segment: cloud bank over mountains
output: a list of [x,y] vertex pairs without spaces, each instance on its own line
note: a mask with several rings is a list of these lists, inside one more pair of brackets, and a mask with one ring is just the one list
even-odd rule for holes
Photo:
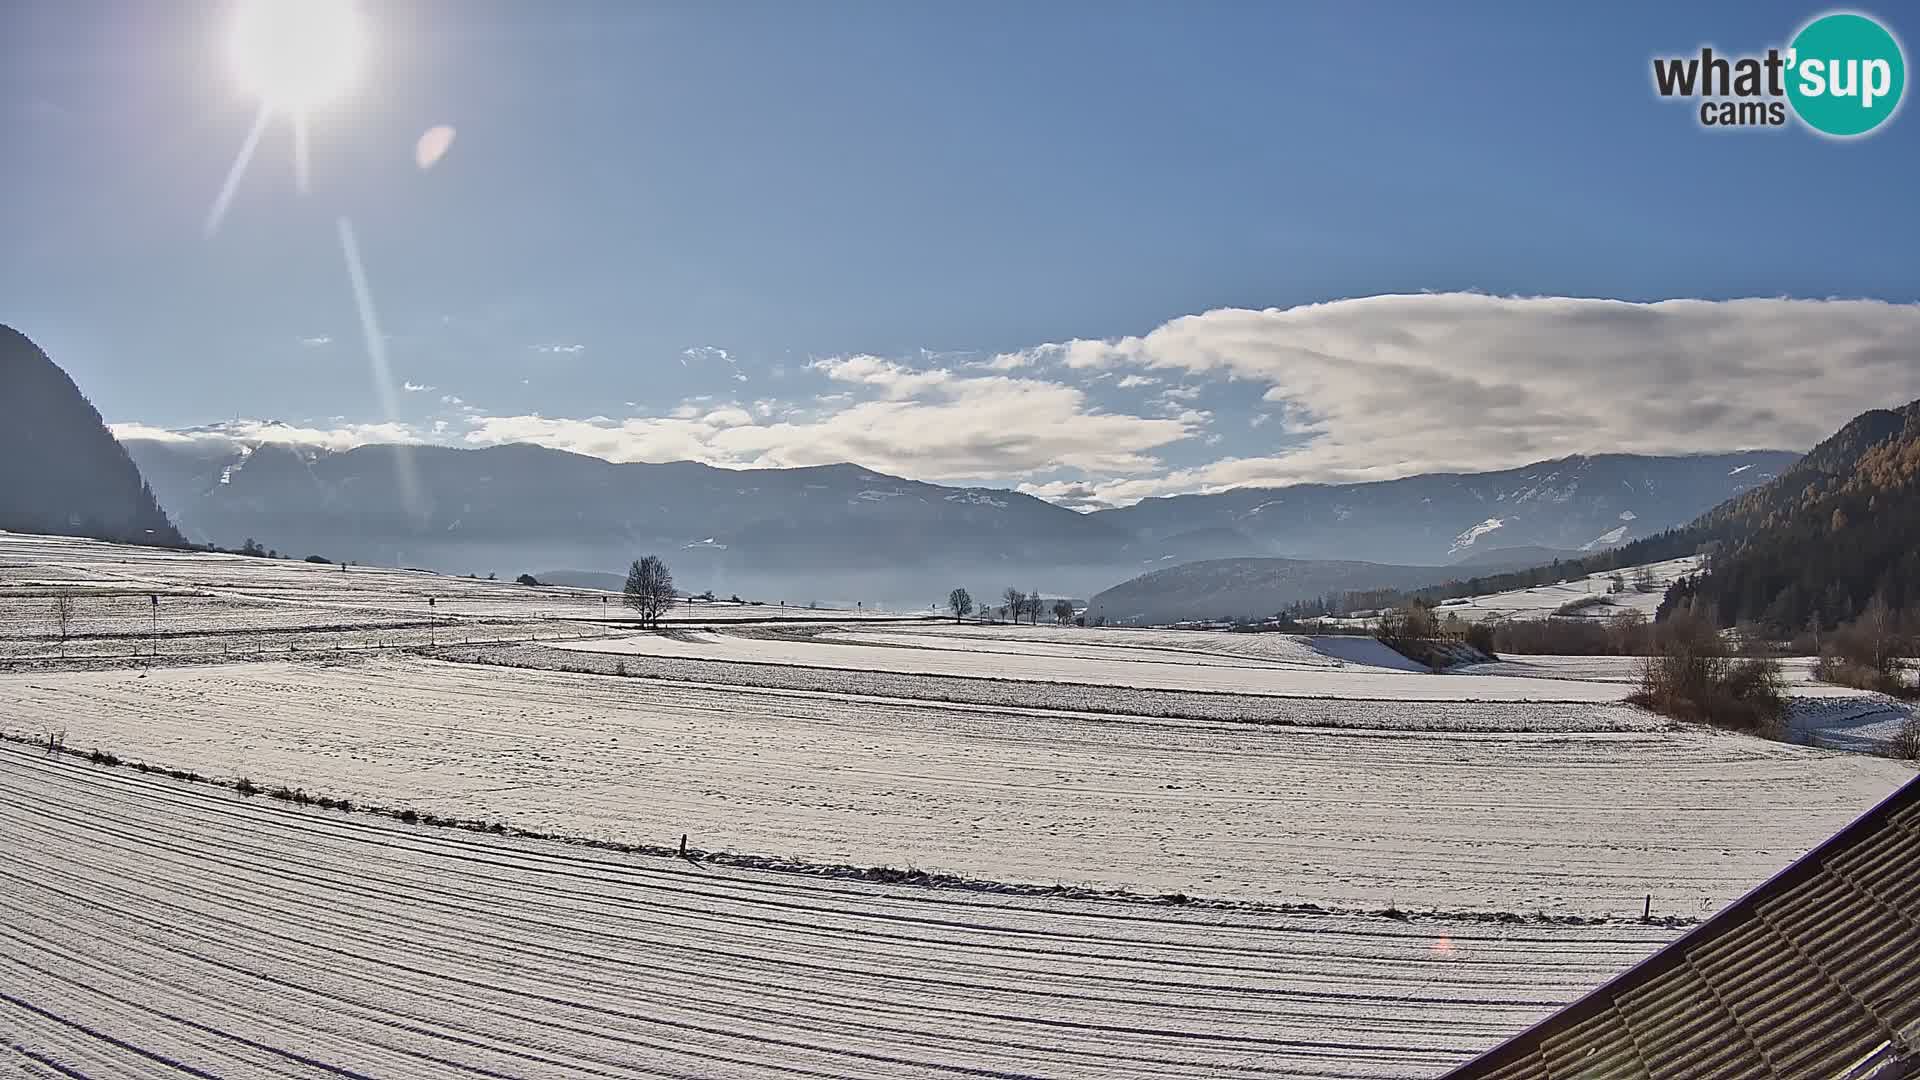
[[793,466],[848,461],[920,479],[1005,485],[1080,507],[1123,504],[1148,496],[1256,484],[1387,479],[1419,472],[1492,469],[1578,452],[1676,453],[1807,447],[1862,409],[1920,397],[1920,305],[1867,300],[1770,299],[1629,301],[1444,293],[1363,297],[1280,309],[1220,309],[1170,320],[1143,335],[1046,343],[996,353],[833,356],[766,370],[779,395],[740,399],[750,362],[709,345],[685,354],[714,368],[715,392],[618,416],[549,417],[507,403],[466,401],[457,410],[359,423],[241,424],[170,433],[136,423],[114,425],[119,436],[284,441],[336,450],[366,442],[531,443],[622,461],[693,460],[721,466]]

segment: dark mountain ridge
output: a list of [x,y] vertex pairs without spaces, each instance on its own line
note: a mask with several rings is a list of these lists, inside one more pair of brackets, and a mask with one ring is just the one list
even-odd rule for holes
[[1920,399],[1899,409],[1865,412],[1822,443],[1777,481],[1707,512],[1690,530],[1690,538],[1720,547],[1705,573],[1674,588],[1663,606],[1663,612],[1685,600],[1726,626],[1753,622],[1782,635],[1811,627],[1828,629],[1858,616],[1876,596],[1894,610],[1920,611]]
[[0,529],[152,544],[179,545],[182,541],[124,448],[114,438],[97,411],[69,376],[23,333],[0,324]]

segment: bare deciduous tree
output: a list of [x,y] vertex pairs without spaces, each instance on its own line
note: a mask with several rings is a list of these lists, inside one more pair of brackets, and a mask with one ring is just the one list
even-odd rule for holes
[[1634,577],[1634,589],[1641,594],[1655,592],[1658,587],[1657,581],[1650,566],[1642,565]]
[[973,601],[968,591],[964,588],[955,588],[950,592],[947,603],[949,609],[954,615],[957,622],[963,619],[973,611]]
[[59,593],[53,598],[51,614],[60,645],[61,656],[64,658],[75,608],[75,602],[71,593]]
[[1063,598],[1055,601],[1051,610],[1057,623],[1064,625],[1070,623],[1074,615],[1074,608],[1071,602]]
[[1003,594],[1004,608],[1007,618],[1016,623],[1025,611],[1026,595],[1015,587],[1007,587]]
[[632,563],[623,590],[623,602],[636,612],[644,626],[656,628],[661,617],[675,602],[673,579],[667,564],[657,556],[649,555]]
[[1032,624],[1037,626],[1038,619],[1043,609],[1044,602],[1038,589],[1028,592],[1025,598],[1025,610]]

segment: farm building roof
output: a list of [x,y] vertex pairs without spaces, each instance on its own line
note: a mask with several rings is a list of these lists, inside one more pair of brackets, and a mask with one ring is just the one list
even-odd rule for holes
[[1915,779],[1837,834],[1705,923],[1575,1003],[1446,1075],[1443,1080],[1655,1080],[1670,1077],[1890,1080],[1920,1076],[1920,778]]

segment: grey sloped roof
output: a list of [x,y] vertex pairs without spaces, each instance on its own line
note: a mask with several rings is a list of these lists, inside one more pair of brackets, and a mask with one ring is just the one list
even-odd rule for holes
[[1442,1080],[1664,1080],[1668,1078],[1887,1080],[1920,1075],[1920,779],[1916,779],[1823,844],[1710,920],[1612,981],[1504,1044],[1447,1074]]

